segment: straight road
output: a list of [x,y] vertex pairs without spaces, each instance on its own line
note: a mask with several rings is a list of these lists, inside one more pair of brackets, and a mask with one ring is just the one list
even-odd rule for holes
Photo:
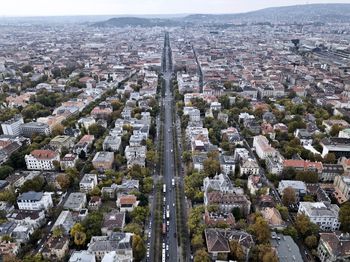
[[165,96],[163,99],[164,121],[163,129],[164,139],[164,146],[163,150],[164,160],[163,179],[164,177],[163,196],[163,222],[166,226],[166,231],[163,236],[162,251],[165,246],[165,261],[178,261],[178,245],[177,240],[176,217],[176,199],[175,188],[173,185],[173,181],[175,181],[175,166],[174,143],[174,129],[177,127],[174,125],[173,114],[174,109],[173,102],[173,98],[171,90],[171,84],[172,68],[170,44],[168,34],[165,37],[165,53],[164,51],[165,59],[164,73],[165,87]]

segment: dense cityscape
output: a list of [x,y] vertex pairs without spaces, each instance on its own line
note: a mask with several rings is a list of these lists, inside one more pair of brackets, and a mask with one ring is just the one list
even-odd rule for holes
[[172,18],[143,18],[129,17],[80,19],[68,22],[63,18],[0,18],[0,248],[1,262],[18,262],[68,261],[73,262],[192,261],[196,262],[227,261],[275,262],[280,261],[350,261],[350,4],[321,6],[311,5],[268,9],[240,15],[194,15]]

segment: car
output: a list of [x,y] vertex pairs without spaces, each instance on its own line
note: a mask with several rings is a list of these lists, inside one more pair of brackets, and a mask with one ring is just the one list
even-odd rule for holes
[[162,246],[164,250],[165,248],[165,243],[163,241]]
[[173,149],[171,149],[171,153],[173,153]]
[[176,232],[174,232],[174,238],[176,238]]
[[49,221],[47,225],[50,226],[52,222],[53,221]]
[[148,238],[152,237],[151,236],[151,232],[148,233]]
[[169,249],[169,245],[166,245],[166,251],[170,250]]

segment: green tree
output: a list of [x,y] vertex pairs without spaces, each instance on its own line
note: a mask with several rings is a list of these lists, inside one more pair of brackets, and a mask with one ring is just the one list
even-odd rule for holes
[[307,236],[315,234],[319,233],[318,232],[318,226],[310,221],[310,220],[306,215],[302,214],[298,215],[297,216],[295,222],[295,227],[298,232],[299,235],[304,238]]
[[304,241],[306,246],[310,249],[313,249],[317,247],[318,243],[317,237],[314,235],[309,235],[311,236],[307,236]]
[[58,226],[54,228],[52,234],[53,232],[53,237],[57,238],[63,236],[63,232],[64,234],[62,227]]
[[94,135],[96,139],[97,139],[103,136],[103,135],[106,130],[104,127],[98,124],[92,124],[89,128],[89,134]]
[[4,165],[0,167],[0,179],[4,180],[6,178],[11,174],[14,172],[14,168],[11,168],[13,167],[6,165]]
[[191,243],[192,247],[196,250],[200,249],[204,247],[204,241],[203,237],[201,233],[198,233],[194,235],[193,236],[191,240]]
[[71,229],[70,234],[73,237],[75,245],[79,246],[83,246],[84,245],[86,240],[86,236],[85,229],[81,223],[75,223]]
[[341,231],[345,233],[350,233],[350,202],[346,201],[348,202],[343,203],[340,208],[339,215],[339,220],[341,224]]
[[326,155],[325,156],[323,160],[324,163],[335,164],[337,159],[335,154],[333,153],[329,153]]
[[239,242],[235,240],[231,240],[229,243],[230,250],[230,254],[231,258],[237,261],[244,261],[245,259],[245,255],[244,251],[242,247],[239,243]]
[[214,177],[215,175],[220,173],[220,163],[217,159],[210,157],[205,160],[204,160],[203,164],[204,168],[204,172],[210,177]]
[[253,225],[249,228],[252,232],[252,233],[256,238],[258,242],[259,243],[263,244],[264,243],[268,243],[270,239],[271,235],[271,232],[268,224],[261,215],[256,215],[255,221]]
[[205,249],[201,249],[197,251],[196,252],[194,258],[194,262],[210,262],[211,260],[208,253],[207,253]]
[[130,223],[128,224],[124,227],[124,231],[127,232],[133,233],[137,235],[142,235],[142,230],[143,230],[141,225],[136,223]]
[[319,179],[318,176],[319,175],[315,172],[298,172],[295,179],[301,181],[302,181],[306,183],[317,183]]
[[143,239],[138,235],[134,235],[132,241],[132,247],[135,261],[140,261],[144,258],[146,253],[146,248]]
[[132,221],[135,223],[139,224],[143,224],[145,220],[149,215],[149,209],[147,205],[147,207],[137,206],[139,207],[135,207],[131,213]]

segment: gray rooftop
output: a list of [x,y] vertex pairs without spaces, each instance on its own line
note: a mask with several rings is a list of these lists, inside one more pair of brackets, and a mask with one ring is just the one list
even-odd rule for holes
[[272,247],[276,248],[278,257],[280,262],[303,262],[303,260],[298,247],[294,241],[290,236],[285,236],[281,234],[276,234],[274,231],[272,234],[272,238],[271,243]]

